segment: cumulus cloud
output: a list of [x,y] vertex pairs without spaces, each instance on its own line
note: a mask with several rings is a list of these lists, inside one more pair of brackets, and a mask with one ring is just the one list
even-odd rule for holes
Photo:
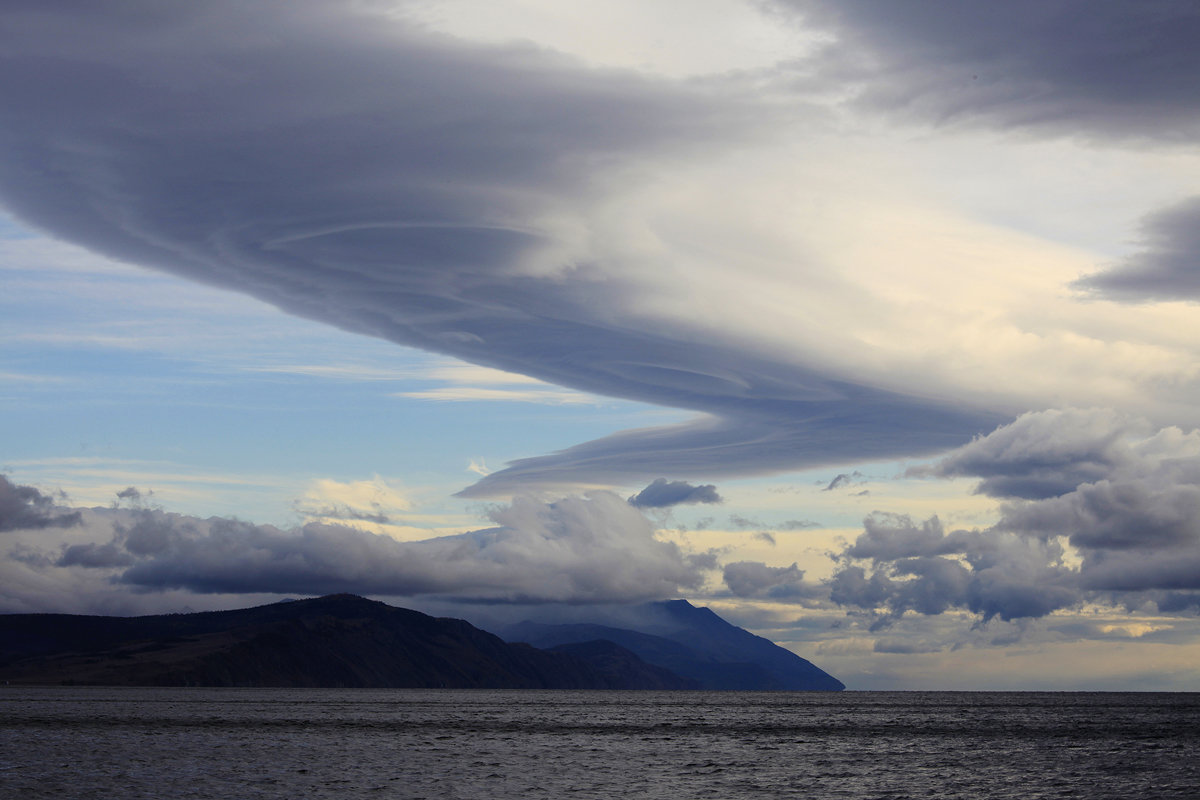
[[944,531],[937,517],[918,524],[902,514],[868,517],[863,534],[842,553],[845,558],[871,560],[871,568],[848,562],[832,577],[829,594],[834,603],[879,611],[878,627],[886,626],[909,610],[932,616],[953,609],[965,609],[981,615],[984,621],[996,616],[1004,620],[1043,616],[1053,611],[1078,604],[1082,599],[1077,572],[1064,563],[1062,545],[994,531]]
[[139,593],[181,591],[204,594],[322,594],[338,592],[394,596],[433,596],[496,602],[613,603],[669,598],[700,585],[705,571],[713,567],[711,556],[688,557],[674,544],[657,539],[651,521],[619,497],[603,491],[546,503],[523,497],[490,512],[495,527],[416,542],[405,542],[341,525],[312,523],[290,530],[225,518],[200,519],[149,508],[92,510],[88,531],[93,537],[111,531],[106,540],[65,545],[57,562],[26,560],[23,574],[102,574],[107,582]]
[[79,524],[81,515],[77,512],[65,511],[56,507],[52,498],[42,493],[34,487],[14,484],[4,475],[0,475],[0,531],[24,530],[71,526]]
[[823,593],[819,585],[805,582],[804,571],[799,569],[796,563],[786,567],[771,567],[762,562],[741,561],[726,564],[723,570],[723,581],[735,596],[747,598],[765,598],[775,600],[797,600],[818,597]]
[[980,491],[1001,500],[997,524],[985,529],[946,531],[936,517],[917,524],[906,516],[877,514],[865,520],[863,533],[839,555],[843,562],[830,584],[832,599],[839,604],[876,611],[880,624],[889,624],[908,610],[931,615],[958,608],[1006,620],[1036,617],[1086,602],[1110,602],[1134,607],[1152,602],[1163,612],[1197,607],[1200,586],[1200,433],[1170,428],[1155,430],[1145,422],[1099,409],[1031,412],[950,454],[926,471],[932,475],[981,477]]
[[994,414],[845,377],[772,342],[748,348],[744,330],[656,308],[647,299],[680,282],[661,254],[665,234],[614,218],[618,199],[654,182],[658,172],[757,140],[782,111],[720,81],[682,82],[596,69],[531,46],[469,43],[372,10],[373,6],[300,0],[251,4],[210,0],[153,10],[121,3],[28,4],[0,26],[4,69],[0,71],[0,201],[29,224],[111,257],[252,295],[294,314],[575,390],[693,410],[702,415],[689,422],[617,434],[553,454],[520,460],[479,480],[467,496],[509,495],[528,485],[623,484],[669,474],[682,478],[771,472],[839,461],[937,452],[1000,420]]
[[1200,113],[1193,99],[1200,93],[1200,54],[1193,44],[1200,35],[1200,8],[1187,0],[1116,0],[1099,4],[1083,0],[1018,0],[1001,4],[956,2],[884,3],[865,0],[776,0],[775,6],[801,12],[806,24],[831,30],[836,37],[824,58],[847,82],[862,87],[857,101],[864,105],[948,123],[977,122],[1055,135],[1080,132],[1096,136],[1192,141],[1200,130]]
[[693,485],[684,481],[669,481],[664,478],[658,478],[635,495],[629,498],[629,503],[638,508],[661,508],[684,504],[715,504],[724,502],[713,484]]

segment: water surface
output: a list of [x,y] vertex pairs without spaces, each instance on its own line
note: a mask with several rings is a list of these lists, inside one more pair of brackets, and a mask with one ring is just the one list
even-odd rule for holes
[[45,798],[530,798],[918,798],[1196,798],[1200,793],[1200,694],[1116,693],[797,693],[384,690],[43,688],[0,687],[0,797]]

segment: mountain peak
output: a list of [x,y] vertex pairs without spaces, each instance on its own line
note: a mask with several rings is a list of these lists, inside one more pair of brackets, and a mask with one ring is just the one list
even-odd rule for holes
[[610,640],[635,653],[648,663],[663,667],[679,675],[696,680],[709,690],[808,690],[837,691],[845,688],[842,683],[794,653],[725,620],[709,608],[695,606],[683,598],[631,607],[605,621],[552,624],[524,623],[506,629],[502,634],[510,641],[525,641],[542,648],[600,639]]

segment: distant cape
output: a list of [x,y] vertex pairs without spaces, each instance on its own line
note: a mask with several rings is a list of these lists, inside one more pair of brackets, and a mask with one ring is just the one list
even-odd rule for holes
[[[639,689],[794,688],[782,685],[724,686],[644,657],[616,635],[548,642],[541,646],[505,641],[462,620],[436,617],[351,595],[342,594],[231,611],[128,617],[39,614],[0,615],[0,683],[56,685],[563,689]],[[747,637],[759,638],[719,621]]]
[[526,642],[538,647],[552,647],[593,640],[606,640],[629,650],[646,662],[664,668],[709,690],[773,691],[839,691],[845,688],[842,682],[788,650],[727,622],[710,609],[692,606],[686,599],[646,604],[624,611],[621,627],[596,623],[546,624],[526,622],[499,630],[505,640]]

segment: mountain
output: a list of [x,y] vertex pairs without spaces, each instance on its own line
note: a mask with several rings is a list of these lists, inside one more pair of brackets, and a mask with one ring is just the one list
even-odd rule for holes
[[502,629],[500,633],[508,642],[522,642],[544,648],[598,639],[610,641],[631,651],[647,663],[664,668],[709,690],[746,690],[841,691],[845,685],[806,660],[775,644],[729,623],[709,609],[696,607],[683,600],[647,604],[623,612],[619,617],[623,627],[594,623],[548,624],[525,622]]
[[461,620],[439,618],[350,595],[278,603],[242,610],[126,618],[48,614],[0,615],[0,681],[29,684],[304,687],[518,688],[549,689],[685,689],[697,684],[645,663],[633,653],[612,642],[593,642],[548,652],[523,644],[510,644]]

